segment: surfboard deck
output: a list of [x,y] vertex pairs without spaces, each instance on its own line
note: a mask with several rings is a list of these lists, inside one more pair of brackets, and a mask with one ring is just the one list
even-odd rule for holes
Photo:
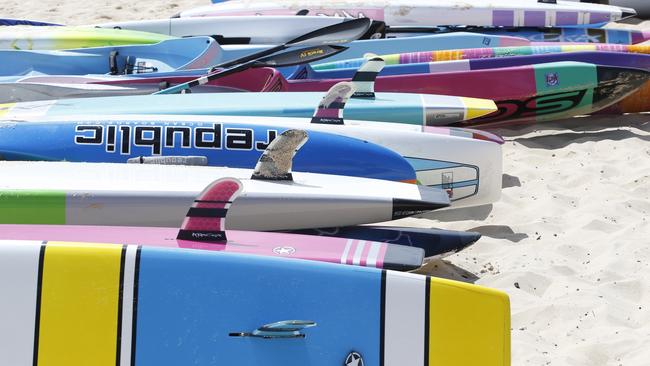
[[[645,70],[600,66],[588,63],[570,62],[558,62],[536,65],[462,72],[445,72],[430,74],[415,74],[388,76],[378,76],[375,85],[375,91],[393,92],[404,91],[424,93],[436,93],[445,92],[449,94],[480,98],[493,98],[500,110],[487,116],[471,121],[454,124],[459,126],[486,127],[502,126],[515,123],[537,122],[565,118],[583,114],[589,114],[612,105],[633,92],[645,83],[650,75]],[[289,84],[291,91],[306,91],[325,90],[338,83],[341,79],[329,79],[325,80],[297,80]]]
[[352,238],[332,237],[265,232],[226,230],[227,240],[222,243],[206,243],[177,239],[179,228],[125,227],[58,225],[0,225],[0,240],[26,240],[37,241],[46,238],[51,241],[115,243],[148,247],[179,248],[203,250],[308,260],[405,271],[417,269],[423,264],[425,249],[367,240],[356,240]]
[[[418,275],[350,266],[196,250],[54,242],[4,241],[0,243],[0,289],[9,301],[0,302],[0,348],[7,362],[14,364],[48,363],[85,364],[89,358],[96,364],[205,364],[217,359],[228,364],[254,365],[260,362],[288,365],[329,365],[342,363],[354,352],[368,364],[402,365],[442,362],[448,365],[510,365],[510,316],[508,296],[501,292],[472,285]],[[289,324],[311,324],[316,326],[298,329],[298,338],[271,339],[242,335],[251,334],[268,324],[283,334],[292,335]],[[402,341],[405,333],[409,334],[409,342]]]
[[282,230],[351,225],[388,221],[416,213],[425,206],[432,207],[449,200],[446,192],[416,185],[379,180],[368,180],[339,176],[292,172],[294,182],[267,181],[250,179],[254,170],[197,166],[181,166],[47,162],[14,162],[2,161],[0,167],[4,178],[0,184],[0,222],[15,224],[52,224],[179,227],[189,207],[203,189],[219,178],[232,177],[241,179],[245,194],[240,195],[228,212],[227,228],[237,230]]

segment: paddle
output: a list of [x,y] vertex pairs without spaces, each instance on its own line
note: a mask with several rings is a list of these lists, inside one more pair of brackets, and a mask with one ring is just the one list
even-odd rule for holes
[[[236,69],[239,71],[252,67],[258,59],[277,53],[288,48],[297,46],[310,47],[332,45],[346,43],[357,39],[366,33],[372,21],[367,18],[359,18],[328,26],[308,33],[291,40],[283,44],[234,60],[214,66],[208,74],[197,79],[162,90],[153,94],[168,94],[177,93],[195,86],[204,84],[218,77],[225,72],[229,72],[230,68],[237,65]],[[229,70],[216,71],[217,68],[225,68]],[[311,62],[306,60],[302,62]]]
[[[317,61],[334,55],[347,49],[348,47],[333,45],[335,46],[323,46],[302,48],[281,53],[250,61],[246,63],[222,70],[218,70],[204,77],[185,83],[189,86],[180,89],[180,91],[185,90],[198,85],[202,85],[210,81],[243,71],[250,68],[267,67],[280,67],[297,65]],[[164,89],[161,92],[173,89],[183,85],[183,84]],[[170,94],[174,91],[167,93],[162,93],[158,92],[153,94]],[[190,85],[193,81],[197,81],[196,84]]]

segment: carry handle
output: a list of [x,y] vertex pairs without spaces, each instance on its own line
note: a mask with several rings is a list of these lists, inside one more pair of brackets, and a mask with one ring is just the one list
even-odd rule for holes
[[286,320],[264,325],[251,332],[235,332],[229,333],[229,336],[234,337],[251,337],[267,339],[280,339],[305,338],[305,334],[300,332],[303,329],[316,326],[316,322],[307,320]]

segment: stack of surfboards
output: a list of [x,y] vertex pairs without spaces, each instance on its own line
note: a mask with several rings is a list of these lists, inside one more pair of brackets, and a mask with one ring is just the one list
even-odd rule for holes
[[426,263],[461,251],[479,240],[479,233],[375,225],[434,211],[494,204],[501,197],[503,139],[484,129],[496,126],[538,122],[600,111],[625,111],[650,82],[649,50],[637,44],[650,38],[647,33],[599,28],[605,23],[634,17],[636,3],[620,1],[609,5],[565,1],[505,0],[489,2],[477,0],[371,0],[361,4],[344,1],[231,0],[184,11],[170,18],[69,27],[28,20],[2,19],[0,33],[0,108],[0,290],[7,301],[0,301],[0,355],[5,364],[128,365],[172,364],[385,365],[510,365],[510,308],[507,294],[475,285],[410,273]]

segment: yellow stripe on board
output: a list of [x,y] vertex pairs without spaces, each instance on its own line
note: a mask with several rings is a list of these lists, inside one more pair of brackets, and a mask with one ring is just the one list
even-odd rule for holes
[[41,294],[38,349],[38,366],[96,365],[116,366],[116,362],[118,313],[122,246],[118,245],[54,242],[48,242],[43,263]]
[[487,99],[473,98],[465,97],[461,97],[462,102],[466,109],[466,113],[465,120],[469,120],[487,115],[494,112],[498,110],[498,108],[494,101]]
[[12,107],[16,104],[14,103],[6,103],[4,104],[0,104],[0,117],[2,117],[4,116],[11,111]]
[[510,366],[510,308],[508,296],[502,292],[478,286],[447,280],[435,278],[430,278],[429,321],[429,366],[463,366],[470,365],[493,366]]

